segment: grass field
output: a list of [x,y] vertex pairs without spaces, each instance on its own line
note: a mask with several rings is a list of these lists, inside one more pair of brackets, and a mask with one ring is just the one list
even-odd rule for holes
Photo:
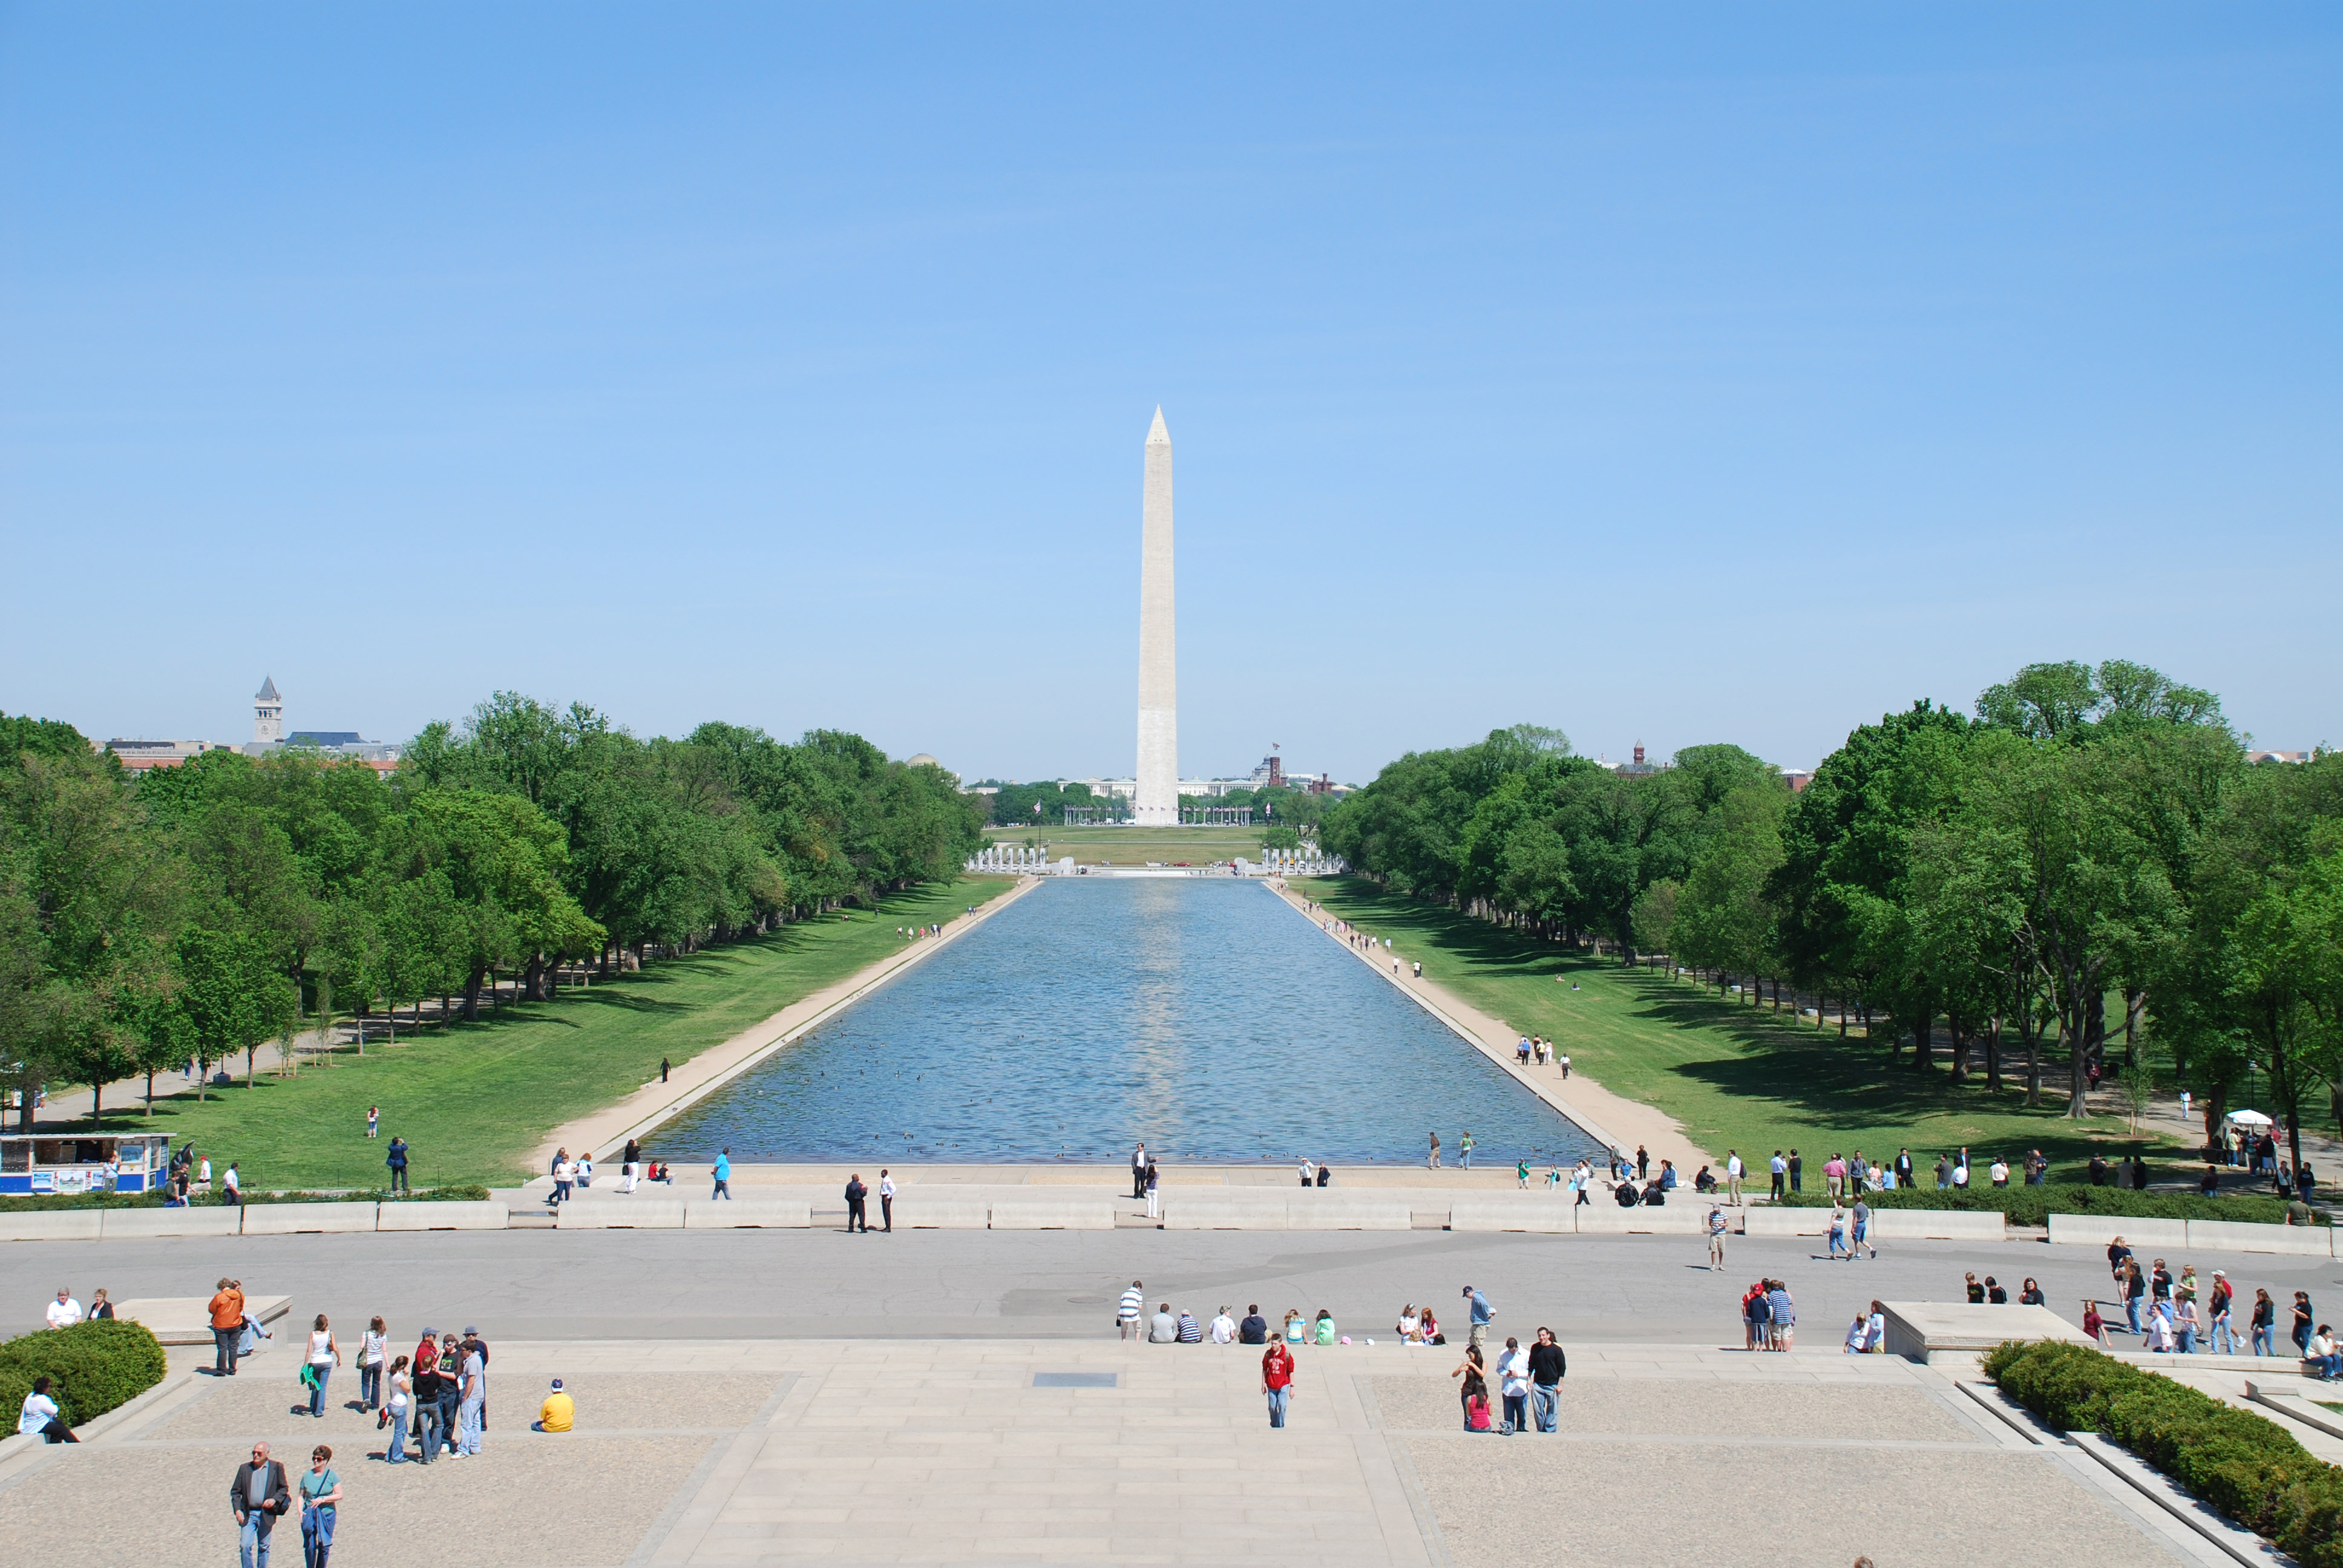
[[1423,961],[1425,975],[1521,1031],[1560,1040],[1574,1063],[1611,1091],[1655,1107],[1682,1122],[1693,1142],[1718,1157],[1734,1148],[1761,1174],[1773,1149],[1796,1147],[1807,1157],[1809,1175],[1828,1153],[1861,1151],[1875,1161],[1906,1146],[1926,1164],[1938,1152],[1966,1144],[1980,1169],[2000,1152],[2015,1166],[2023,1151],[2037,1147],[2067,1174],[2097,1148],[2159,1141],[2133,1138],[2121,1118],[2065,1119],[2063,1094],[2045,1086],[2048,1109],[2026,1110],[2020,1086],[1988,1094],[1980,1077],[1956,1087],[1942,1066],[1929,1074],[1886,1063],[1885,1044],[1797,1023],[1689,981],[1574,954],[1440,908],[1389,895],[1363,880],[1328,879],[1294,884],[1335,916],[1394,940],[1399,954]]
[[[219,1167],[236,1161],[245,1189],[375,1188],[385,1182],[384,1150],[394,1132],[412,1145],[411,1182],[417,1188],[463,1182],[507,1184],[525,1174],[521,1162],[552,1128],[619,1100],[656,1077],[662,1056],[679,1064],[810,993],[840,980],[905,945],[895,927],[942,921],[1011,889],[1011,879],[985,877],[886,898],[879,907],[786,926],[765,937],[655,962],[647,970],[505,1010],[499,1018],[355,1055],[346,1050],[289,1080],[263,1076],[253,1085],[217,1090],[202,1104],[190,1092],[157,1101],[151,1124],[135,1111],[108,1114],[108,1127],[170,1131],[176,1148],[191,1141]],[[382,1139],[363,1137],[367,1106],[382,1107]]]
[[1052,859],[1068,855],[1084,864],[1142,865],[1151,861],[1206,865],[1237,857],[1259,859],[1262,828],[1143,828],[1126,826],[1072,828],[1045,826],[1034,829],[1000,828],[987,829],[994,843],[1021,846],[1030,838],[1048,847]]

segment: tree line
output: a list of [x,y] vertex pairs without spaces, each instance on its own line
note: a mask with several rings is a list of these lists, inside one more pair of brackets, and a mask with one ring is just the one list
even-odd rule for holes
[[1405,756],[1329,815],[1323,837],[1356,868],[1393,889],[1572,942],[1604,942],[1631,960],[1655,953],[1717,977],[1808,990],[1876,1020],[1892,1059],[1996,1088],[2019,1076],[2030,1104],[2058,1079],[2072,1116],[2120,1037],[2123,1065],[2136,1068],[2151,1036],[2166,1047],[2213,1131],[2252,1070],[2262,1074],[2296,1151],[2305,1107],[2343,1119],[2343,759],[2252,765],[2213,695],[2132,662],[2034,664],[1980,695],[1969,714],[1926,702],[1856,729],[1794,794],[1775,769],[1731,745],[1686,748],[1666,768],[1614,770],[1573,755],[1560,732],[1519,726],[1469,747]]
[[0,1066],[31,1126],[35,1091],[48,1081],[93,1084],[154,1073],[192,1060],[210,1067],[295,1029],[380,1008],[390,1016],[427,998],[460,999],[464,1019],[476,1021],[483,991],[499,973],[515,976],[525,999],[546,999],[564,960],[635,965],[920,882],[949,879],[980,842],[983,811],[940,768],[892,761],[856,735],[819,729],[789,745],[753,729],[709,722],[680,740],[637,739],[583,704],[558,711],[516,694],[498,693],[462,723],[429,725],[390,775],[308,751],[212,752],[134,778],[66,724],[0,716]]

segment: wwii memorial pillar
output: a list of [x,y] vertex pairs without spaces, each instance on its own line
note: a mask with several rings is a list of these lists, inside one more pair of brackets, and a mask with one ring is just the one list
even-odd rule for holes
[[1179,817],[1173,545],[1172,455],[1167,429],[1159,406],[1144,446],[1144,463],[1137,756],[1134,819],[1139,825],[1177,825]]

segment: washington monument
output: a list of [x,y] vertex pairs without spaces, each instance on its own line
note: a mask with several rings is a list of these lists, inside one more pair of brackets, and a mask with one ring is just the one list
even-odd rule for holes
[[1144,466],[1135,820],[1139,825],[1178,825],[1179,811],[1172,446],[1160,406],[1144,445]]

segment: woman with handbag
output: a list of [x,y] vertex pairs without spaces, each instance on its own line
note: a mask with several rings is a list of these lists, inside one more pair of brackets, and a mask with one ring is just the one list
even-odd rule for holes
[[376,1315],[370,1321],[369,1326],[363,1335],[358,1364],[361,1379],[361,1401],[368,1411],[378,1411],[382,1404],[382,1378],[387,1348],[387,1327],[383,1316]]
[[341,1363],[340,1352],[326,1315],[320,1312],[315,1319],[312,1332],[309,1335],[304,1381],[309,1383],[309,1414],[321,1420],[325,1414],[325,1403],[330,1372]]
[[330,1467],[332,1448],[321,1444],[313,1449],[311,1470],[301,1476],[299,1487],[302,1507],[301,1524],[305,1568],[327,1568],[342,1489],[338,1476]]

